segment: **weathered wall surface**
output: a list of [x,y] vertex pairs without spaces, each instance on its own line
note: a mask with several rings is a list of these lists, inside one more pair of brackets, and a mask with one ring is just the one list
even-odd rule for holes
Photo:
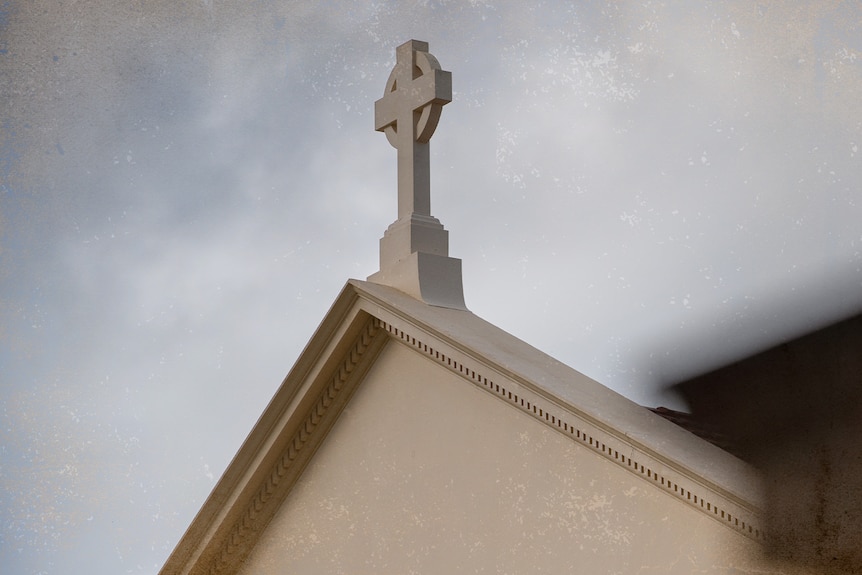
[[757,545],[544,425],[497,400],[452,373],[398,343],[390,342],[241,570],[243,574],[308,573],[656,573],[745,573],[760,568]]
[[726,436],[735,450],[761,472],[764,478],[766,529],[771,535],[766,544],[770,553],[816,569],[823,574],[862,574],[862,422],[862,315],[857,315],[682,383],[677,388],[691,407],[696,420]]

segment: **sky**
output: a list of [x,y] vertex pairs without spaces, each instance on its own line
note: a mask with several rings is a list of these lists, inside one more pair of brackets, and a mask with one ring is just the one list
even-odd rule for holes
[[473,312],[640,404],[680,406],[665,386],[862,311],[862,11],[859,2],[692,2],[350,1],[91,0],[0,0],[0,563],[4,574],[157,573],[348,278],[364,279],[378,269],[378,239],[396,216],[395,151],[373,127],[373,102],[381,97],[399,44],[422,39],[453,78],[453,102],[446,106],[431,144],[432,212],[450,231],[450,255],[462,259],[466,304]]

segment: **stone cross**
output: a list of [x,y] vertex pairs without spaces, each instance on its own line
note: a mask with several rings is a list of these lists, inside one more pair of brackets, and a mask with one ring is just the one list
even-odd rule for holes
[[438,123],[443,105],[452,101],[452,84],[450,72],[442,70],[436,58],[428,53],[428,42],[411,40],[396,48],[396,64],[388,79],[383,97],[375,102],[375,130],[384,132],[390,144],[397,149],[398,197],[398,220],[410,218],[414,214],[430,217],[430,168],[429,141]]
[[398,218],[388,227],[380,241],[380,270],[367,278],[370,282],[395,288],[430,305],[465,310],[460,259],[448,257],[448,232],[430,212],[430,196],[429,141],[438,123],[442,106],[452,101],[451,74],[442,70],[436,59],[428,53],[428,43],[411,39],[396,49],[396,64],[388,79],[383,98],[375,102],[375,129],[385,133],[390,144],[396,148],[398,160]]

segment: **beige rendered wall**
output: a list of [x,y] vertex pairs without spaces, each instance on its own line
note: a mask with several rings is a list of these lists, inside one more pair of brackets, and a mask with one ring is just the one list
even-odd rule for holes
[[390,341],[240,571],[245,574],[335,573],[499,573],[668,574],[760,572],[756,544],[515,409],[396,341]]

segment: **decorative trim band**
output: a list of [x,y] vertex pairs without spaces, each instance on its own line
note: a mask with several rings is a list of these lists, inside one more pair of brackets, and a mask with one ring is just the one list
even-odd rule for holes
[[[270,472],[247,505],[242,515],[233,525],[220,550],[215,556],[206,571],[209,575],[219,575],[231,572],[250,550],[246,544],[258,532],[264,529],[271,514],[261,522],[260,513],[271,501],[286,477],[291,474],[297,477],[299,470],[295,469],[297,460],[307,447],[312,436],[316,436],[321,421],[338,396],[347,388],[347,384],[368,349],[379,332],[378,322],[369,320],[339,364],[326,387],[321,391],[309,412],[290,440],[287,447],[272,467]],[[279,494],[283,498],[291,485],[285,485]]]
[[[564,408],[552,404],[537,394],[523,388],[517,389],[508,389],[457,359],[440,351],[382,320],[375,318],[375,324],[396,339],[424,354],[437,363],[496,396],[541,422],[566,435],[610,461],[648,481],[682,502],[705,513],[734,530],[754,540],[761,541],[765,539],[764,532],[755,524],[756,518],[749,512],[701,485],[643,452],[637,453],[630,445],[598,428],[587,430],[594,427]],[[621,449],[628,450],[631,455],[622,454]],[[720,505],[716,499],[725,499]]]

